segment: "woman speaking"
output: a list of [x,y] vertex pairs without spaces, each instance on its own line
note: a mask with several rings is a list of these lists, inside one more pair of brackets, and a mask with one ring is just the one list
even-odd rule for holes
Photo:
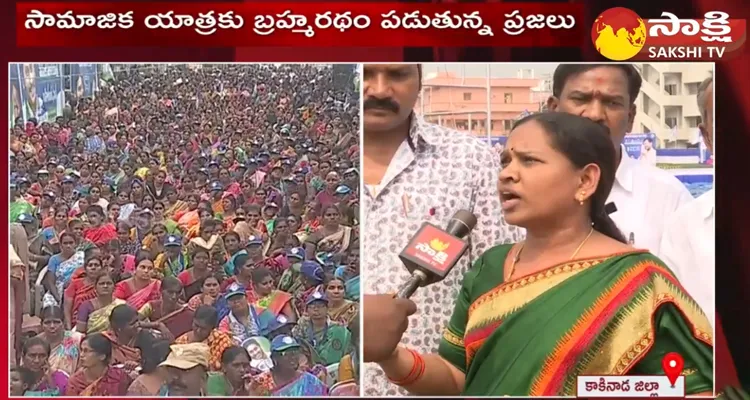
[[[376,310],[375,320],[365,317],[365,330],[378,328],[378,339],[365,344],[365,361],[377,362],[392,382],[418,395],[511,396],[575,396],[578,375],[662,375],[662,357],[674,351],[683,356],[686,395],[713,394],[713,347],[710,322],[669,270],[656,256],[629,246],[608,215],[605,203],[615,179],[616,155],[606,127],[582,117],[564,113],[538,113],[516,122],[501,157],[502,168],[498,185],[506,222],[527,229],[527,239],[521,243],[497,246],[485,252],[466,275],[437,354],[420,354],[396,344],[411,311],[394,312],[408,302],[377,295],[365,306],[366,314],[380,306],[390,310]],[[380,323],[390,318],[391,329]],[[384,337],[391,331],[396,339]]]

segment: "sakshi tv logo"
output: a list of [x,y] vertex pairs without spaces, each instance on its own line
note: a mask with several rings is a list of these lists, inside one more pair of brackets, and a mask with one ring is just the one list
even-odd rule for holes
[[444,264],[448,260],[448,255],[445,251],[450,247],[450,243],[444,242],[436,238],[429,241],[429,243],[421,242],[414,247],[419,251],[430,257],[432,260],[440,264]]
[[597,51],[603,56],[614,61],[641,60],[715,60],[726,59],[730,53],[738,54],[745,41],[746,31],[746,21],[742,19],[732,19],[727,13],[720,11],[710,11],[705,13],[703,19],[681,19],[671,12],[662,12],[660,19],[644,19],[632,10],[622,7],[615,7],[602,12],[594,21],[591,32],[591,39]]

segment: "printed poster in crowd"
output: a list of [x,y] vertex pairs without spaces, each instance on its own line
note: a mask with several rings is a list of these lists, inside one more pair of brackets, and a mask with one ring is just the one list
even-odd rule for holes
[[54,120],[58,115],[62,115],[62,111],[64,103],[63,92],[63,85],[60,64],[23,64],[22,69],[23,79],[22,97],[24,95],[24,115],[25,119],[36,118],[38,122]]
[[656,145],[656,138],[655,134],[651,133],[638,133],[634,134],[627,134],[623,140],[623,144],[625,147],[627,153],[630,158],[639,159],[641,153],[644,140],[648,138],[652,141],[652,145],[655,149]]
[[10,90],[9,113],[10,126],[12,127],[18,119],[24,120],[23,110],[24,104],[22,93],[23,84],[21,81],[21,64],[10,64]]
[[97,69],[96,64],[73,64],[70,66],[71,74],[71,91],[75,94],[76,98],[87,98],[94,97],[97,86]]

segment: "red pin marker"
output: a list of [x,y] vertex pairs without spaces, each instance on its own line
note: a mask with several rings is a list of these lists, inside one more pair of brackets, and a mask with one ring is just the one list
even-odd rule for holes
[[679,376],[683,371],[684,364],[684,360],[682,356],[677,353],[673,352],[665,355],[662,361],[663,370],[667,376],[673,388],[676,382],[676,381]]

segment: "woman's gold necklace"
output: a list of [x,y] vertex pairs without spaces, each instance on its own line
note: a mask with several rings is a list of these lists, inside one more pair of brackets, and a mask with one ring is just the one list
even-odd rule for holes
[[[516,263],[520,260],[520,256],[524,246],[522,243],[514,258],[509,271],[506,278],[505,277],[505,282],[508,282],[513,275],[515,270]],[[571,261],[576,257],[585,244],[594,232],[592,227],[588,234],[576,249],[570,258]]]

